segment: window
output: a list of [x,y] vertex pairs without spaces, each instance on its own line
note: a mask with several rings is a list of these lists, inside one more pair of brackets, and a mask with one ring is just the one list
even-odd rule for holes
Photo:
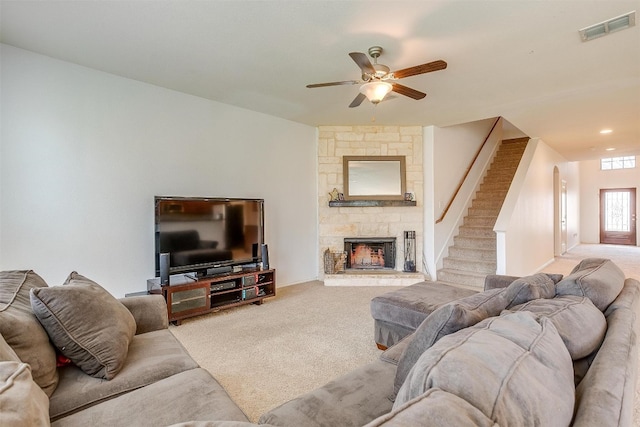
[[635,156],[626,156],[622,157],[605,158],[601,159],[601,170],[627,169],[635,168],[636,164],[636,160]]

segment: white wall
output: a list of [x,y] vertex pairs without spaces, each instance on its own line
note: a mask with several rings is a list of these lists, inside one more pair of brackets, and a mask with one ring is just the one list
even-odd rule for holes
[[533,139],[528,144],[494,229],[497,234],[498,274],[505,274],[521,276],[533,274],[554,260],[554,223],[555,219],[554,180],[554,167],[559,169],[559,179],[567,182],[568,219],[567,230],[569,248],[578,243],[579,214],[575,206],[578,202],[579,182],[578,169],[539,139]]
[[246,197],[265,198],[265,241],[269,244],[271,265],[278,270],[278,285],[284,285],[315,279],[317,275],[316,132],[314,128],[85,68],[1,44],[2,138],[0,148],[0,255],[0,269],[34,269],[51,285],[60,284],[73,269],[96,280],[116,296],[145,289],[146,279],[154,276],[153,195]]
[[[600,160],[583,161],[579,163],[580,184],[581,192],[580,201],[581,237],[582,243],[599,243],[600,238],[599,233],[600,228],[599,217],[600,208],[599,201],[599,189],[626,188],[636,188],[636,213],[640,213],[640,193],[638,189],[640,186],[640,166],[637,162],[636,168],[632,169],[610,170],[604,171],[600,170]],[[636,219],[636,232],[638,233],[636,241],[640,243],[640,229]],[[640,157],[636,157],[636,162],[640,161]]]

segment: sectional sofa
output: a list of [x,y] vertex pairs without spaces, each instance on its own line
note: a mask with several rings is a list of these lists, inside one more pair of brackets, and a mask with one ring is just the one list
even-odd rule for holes
[[[434,284],[423,284],[396,291],[402,294],[383,297],[371,310],[382,322],[376,328],[376,336],[397,337],[400,341],[383,352],[379,359],[264,414],[259,422],[280,426],[497,426],[631,426],[638,364],[638,311],[640,307],[640,281],[629,278],[609,259],[585,259],[567,276],[539,274],[527,277],[488,276],[483,293],[471,292],[446,303],[457,291]],[[405,326],[420,316],[424,319],[410,332]],[[388,317],[383,315],[386,306]]]
[[138,296],[117,300],[94,281],[73,272],[62,286],[49,286],[34,271],[4,271],[0,276],[0,426],[17,426],[166,426],[185,421],[207,421],[218,420],[248,422],[247,418],[216,380],[196,363],[168,329],[166,303],[161,295]]
[[[437,304],[400,304],[410,311],[427,310],[421,323],[382,353],[379,359],[265,413],[258,423],[273,426],[494,426],[498,425],[577,426],[631,426],[638,359],[637,333],[640,304],[640,282],[625,276],[609,259],[587,259],[578,264],[569,276],[539,274],[525,277],[488,276],[484,291],[456,297],[446,288],[415,286],[440,300]],[[65,426],[106,425],[208,427],[242,427],[252,425],[214,378],[198,366],[167,328],[166,306],[161,296],[143,296],[116,300],[96,283],[74,272],[62,286],[50,287],[32,271],[0,272],[0,425],[44,425]],[[396,309],[388,324],[402,317]],[[389,308],[396,299],[393,295],[386,300]]]

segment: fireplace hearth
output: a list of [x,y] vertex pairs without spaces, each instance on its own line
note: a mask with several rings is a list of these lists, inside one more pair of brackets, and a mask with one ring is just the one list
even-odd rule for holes
[[346,253],[346,270],[391,270],[395,269],[396,261],[396,237],[370,237],[368,238],[344,238],[344,249]]

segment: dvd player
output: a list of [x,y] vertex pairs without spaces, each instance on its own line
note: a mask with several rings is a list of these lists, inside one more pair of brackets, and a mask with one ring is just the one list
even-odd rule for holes
[[224,282],[212,283],[210,286],[210,290],[211,292],[215,292],[232,289],[236,287],[236,285],[235,281],[226,281],[228,282]]

